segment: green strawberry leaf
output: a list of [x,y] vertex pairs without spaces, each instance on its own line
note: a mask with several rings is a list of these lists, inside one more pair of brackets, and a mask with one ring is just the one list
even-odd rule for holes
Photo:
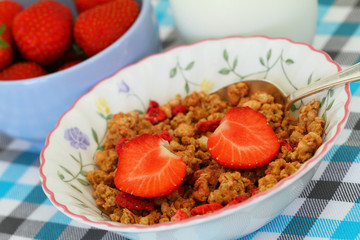
[[5,31],[6,29],[6,25],[5,24],[1,24],[0,27],[0,35],[2,35]]
[[10,46],[6,41],[0,38],[0,48],[9,48]]
[[85,55],[85,53],[81,47],[75,43],[73,43],[71,47],[74,52],[79,56],[81,56]]

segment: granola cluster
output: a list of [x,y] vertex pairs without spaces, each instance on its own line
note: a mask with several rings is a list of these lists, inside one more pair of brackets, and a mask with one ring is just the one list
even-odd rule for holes
[[[148,225],[171,221],[179,208],[189,216],[192,208],[205,204],[216,203],[225,206],[238,197],[249,198],[255,194],[266,191],[283,179],[295,173],[305,161],[311,158],[322,142],[324,119],[318,116],[320,101],[313,100],[300,108],[298,119],[294,118],[289,112],[284,112],[282,105],[274,102],[274,97],[264,92],[258,92],[249,96],[249,90],[247,84],[239,83],[229,87],[229,101],[222,100],[218,95],[201,92],[194,92],[184,98],[178,95],[160,107],[166,117],[155,124],[137,112],[119,113],[115,114],[108,124],[108,132],[104,145],[104,150],[96,153],[96,164],[100,169],[88,172],[87,177],[93,188],[97,206],[114,221],[126,224],[143,224]],[[118,157],[115,147],[121,139],[130,139],[143,134],[161,134],[165,129],[170,135],[169,150],[182,158],[187,167],[183,184],[168,196],[153,198],[154,209],[150,211],[146,210],[135,210],[117,206],[116,197],[120,190],[115,187],[114,180]],[[273,129],[279,139],[281,145],[280,150],[274,159],[267,165],[254,169],[244,169],[236,170],[223,167],[214,160],[208,151],[207,140],[211,133],[210,131],[204,132],[199,130],[196,125],[204,121],[215,120],[221,120],[229,109],[236,106],[247,106],[265,115],[268,123]],[[178,105],[184,106],[187,111],[171,111]]]

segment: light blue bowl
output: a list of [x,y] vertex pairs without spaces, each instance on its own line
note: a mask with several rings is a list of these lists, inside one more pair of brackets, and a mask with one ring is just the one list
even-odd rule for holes
[[[40,150],[44,145],[46,137],[51,130],[55,127],[58,119],[66,110],[70,108],[76,99],[81,95],[86,92],[97,82],[112,75],[120,69],[127,65],[135,62],[151,54],[161,51],[161,44],[158,31],[158,25],[155,14],[149,0],[137,0],[141,7],[140,13],[137,19],[128,31],[120,38],[110,46],[96,55],[73,67],[59,72],[40,77],[30,79],[13,81],[0,81],[0,133],[4,134],[11,137],[29,141],[33,146],[35,150]],[[72,1],[68,0],[62,0],[61,2],[71,7],[75,14],[75,9]],[[24,0],[20,2],[25,6],[37,1]]]

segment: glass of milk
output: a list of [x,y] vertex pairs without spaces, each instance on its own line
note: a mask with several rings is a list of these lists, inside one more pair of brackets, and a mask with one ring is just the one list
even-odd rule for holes
[[181,36],[185,43],[190,43],[209,38],[217,38],[236,35],[244,36],[259,35],[265,35],[271,37],[286,37],[298,42],[312,43],[316,29],[318,6],[318,0],[169,0],[171,8],[177,28]]

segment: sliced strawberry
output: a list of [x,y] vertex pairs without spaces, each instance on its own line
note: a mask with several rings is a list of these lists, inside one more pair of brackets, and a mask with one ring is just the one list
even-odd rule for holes
[[149,198],[145,198],[134,196],[130,194],[123,192],[119,192],[116,196],[116,197],[115,201],[118,206],[121,207],[127,208],[131,210],[143,210],[152,211],[154,210],[154,206],[153,199]]
[[237,204],[242,202],[248,199],[248,197],[239,195],[240,196],[236,196],[234,200],[230,201],[226,206],[229,206]]
[[173,217],[171,217],[171,222],[177,222],[187,219],[188,217],[187,213],[180,209],[178,209]]
[[159,106],[158,102],[157,102],[153,100],[152,99],[149,103],[148,109],[147,112],[151,109],[155,108],[159,108]]
[[126,139],[122,139],[116,144],[115,149],[119,156],[120,149],[121,150],[128,140]]
[[159,135],[160,137],[166,141],[171,141],[172,137],[168,131],[166,130],[162,131]]
[[149,109],[145,116],[145,119],[150,121],[152,124],[156,124],[166,119],[166,115],[165,112],[158,107],[159,108],[149,108]]
[[187,111],[186,107],[182,105],[178,105],[173,107],[172,106],[171,111],[173,116],[175,116],[179,113],[184,113],[184,115]]
[[199,215],[208,214],[206,213],[211,213],[220,209],[224,207],[221,204],[217,203],[209,203],[211,204],[206,204],[198,206],[192,209],[191,212],[190,212],[192,216]]
[[164,146],[169,144],[157,135],[144,134],[132,139],[125,144],[119,152],[118,167],[115,176],[115,183],[116,187],[127,193],[142,197],[155,197],[167,195],[176,189],[180,186],[186,173],[186,166],[182,159],[172,153]]
[[215,160],[223,166],[236,169],[249,168],[254,168],[265,165],[273,159],[280,149],[280,145],[277,137],[270,125],[267,124],[266,117],[262,114],[248,107],[235,107],[228,111],[224,118],[221,122],[219,126],[215,131],[208,139],[208,148],[210,153]]
[[182,185],[181,184],[177,190],[179,195],[179,196],[184,197],[185,191],[185,187]]
[[282,140],[281,139],[280,144],[281,146],[285,146],[289,151],[293,152],[294,150],[292,146],[290,145],[286,139]]
[[215,131],[215,130],[219,125],[221,120],[206,120],[208,121],[203,121],[199,122],[196,126],[197,130],[201,132],[205,132],[209,131],[211,132]]

